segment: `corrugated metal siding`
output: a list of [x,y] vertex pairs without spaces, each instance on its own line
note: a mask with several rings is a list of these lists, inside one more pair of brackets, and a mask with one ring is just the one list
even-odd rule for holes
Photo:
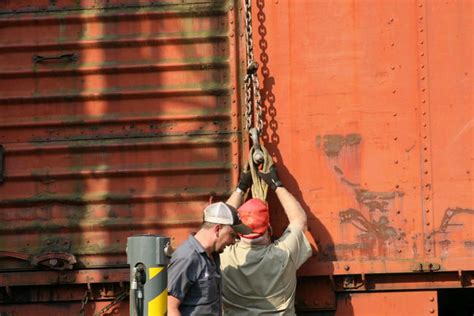
[[[177,245],[201,220],[201,211],[211,194],[221,197],[229,191],[239,159],[237,142],[238,132],[236,97],[235,44],[229,36],[233,16],[230,12],[230,1],[208,1],[202,4],[170,5],[171,1],[150,7],[143,2],[102,11],[83,2],[81,7],[71,8],[66,0],[61,7],[58,1],[54,10],[35,10],[51,3],[38,1],[28,9],[19,2],[8,2],[0,18],[0,142],[5,148],[5,180],[0,186],[0,251],[11,251],[36,255],[54,248],[75,254],[79,261],[75,267],[94,267],[126,264],[125,245],[127,236],[142,233],[159,233],[172,236]],[[29,263],[21,260],[0,258],[0,269],[30,268]],[[73,53],[77,60],[51,59],[35,62],[34,58],[56,57]],[[29,13],[15,14],[6,10],[15,8],[19,11],[38,11]]]

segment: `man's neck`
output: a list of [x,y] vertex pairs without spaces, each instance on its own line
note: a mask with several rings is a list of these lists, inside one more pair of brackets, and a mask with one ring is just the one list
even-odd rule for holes
[[214,244],[208,230],[200,229],[194,236],[195,238],[201,245],[205,250],[209,257],[209,258],[213,259],[213,255],[212,255],[214,248]]

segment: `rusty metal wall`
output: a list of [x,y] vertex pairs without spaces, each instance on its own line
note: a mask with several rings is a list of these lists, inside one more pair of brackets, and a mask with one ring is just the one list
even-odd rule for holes
[[[0,251],[9,258],[0,258],[0,286],[92,283],[92,298],[107,300],[121,292],[113,286],[126,278],[124,247],[126,236],[140,232],[161,233],[172,236],[177,246],[200,221],[200,212],[211,194],[222,199],[235,184],[245,138],[241,137],[239,66],[242,62],[242,37],[237,35],[239,1],[147,1],[143,0],[104,1],[37,1],[5,1],[0,8],[0,143],[5,149],[5,180],[0,186]],[[339,314],[351,314],[351,304],[338,300],[335,292],[358,292],[353,302],[362,310],[377,300],[389,314],[387,295],[367,296],[361,292],[469,287],[473,285],[473,132],[472,31],[473,3],[467,0],[345,1],[310,1],[255,0],[254,5],[254,36],[265,111],[264,140],[279,165],[284,184],[300,199],[309,216],[310,237],[317,252],[301,270],[296,304],[300,310],[337,309]],[[78,271],[17,274],[18,270],[31,270],[31,262],[53,263],[58,253],[74,254]],[[287,224],[274,197],[270,196],[273,229],[279,235]],[[80,289],[64,294],[59,286],[54,298],[58,301],[75,300],[83,295]],[[32,290],[25,295],[38,304],[51,299]],[[8,297],[8,291],[0,287],[0,297]],[[400,295],[422,301],[410,292]],[[94,288],[94,284],[106,284],[108,289]]]
[[[232,35],[236,24],[232,1],[210,1],[103,1],[5,1],[0,6],[0,143],[5,150],[3,180],[0,186],[0,270],[4,272],[0,286],[22,284],[44,284],[39,273],[30,274],[29,281],[11,273],[35,269],[39,266],[62,270],[73,264],[75,269],[126,267],[125,247],[127,236],[143,233],[158,233],[172,236],[176,245],[202,221],[201,212],[211,195],[221,200],[235,183],[239,160],[239,110],[237,106],[237,39]],[[89,270],[92,276],[102,274],[99,270]],[[66,283],[79,281],[65,277]]]

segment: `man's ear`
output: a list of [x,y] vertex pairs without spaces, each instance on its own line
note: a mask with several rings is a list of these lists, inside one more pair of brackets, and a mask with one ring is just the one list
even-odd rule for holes
[[213,227],[214,232],[218,238],[222,225],[218,224],[217,224]]

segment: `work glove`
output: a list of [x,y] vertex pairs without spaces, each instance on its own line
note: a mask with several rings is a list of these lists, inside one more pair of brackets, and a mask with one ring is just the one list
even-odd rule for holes
[[237,186],[241,191],[245,193],[251,185],[252,183],[252,176],[250,170],[247,168],[246,168],[241,173],[239,182]]
[[278,175],[277,170],[275,165],[272,165],[269,169],[269,171],[265,173],[263,172],[258,172],[259,177],[263,180],[269,185],[272,190],[276,190],[279,187],[283,187],[283,185]]

